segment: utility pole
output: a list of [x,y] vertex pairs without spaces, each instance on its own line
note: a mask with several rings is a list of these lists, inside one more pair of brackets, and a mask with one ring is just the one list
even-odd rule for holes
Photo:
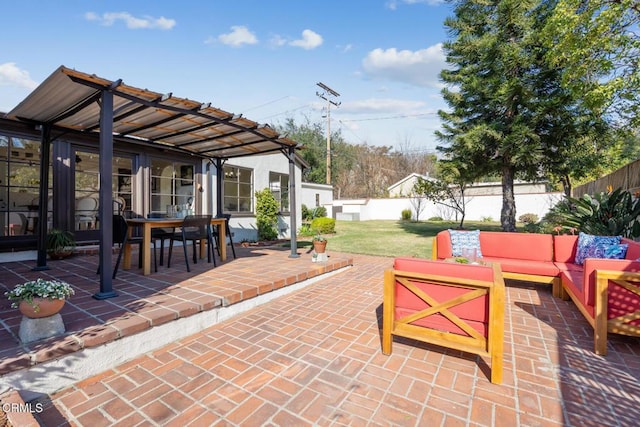
[[331,136],[330,125],[330,116],[331,104],[337,107],[342,103],[333,101],[331,97],[336,98],[341,95],[335,91],[321,82],[316,83],[325,92],[316,92],[316,95],[326,101],[327,101],[327,129],[326,138],[327,142],[326,153],[326,184],[331,184],[331,144],[330,140]]

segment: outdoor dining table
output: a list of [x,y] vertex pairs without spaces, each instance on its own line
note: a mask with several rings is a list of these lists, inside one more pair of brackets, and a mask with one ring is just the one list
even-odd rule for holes
[[[126,220],[130,226],[140,226],[143,231],[142,255],[143,274],[148,276],[151,272],[151,230],[154,228],[163,228],[180,227],[183,222],[183,218],[134,218]],[[222,261],[226,261],[226,218],[211,218],[211,225],[216,225],[218,230],[218,239],[220,251],[220,257]],[[123,269],[130,269],[131,252],[130,245],[126,245],[124,252]],[[200,249],[202,258],[206,247],[205,242],[201,242]]]

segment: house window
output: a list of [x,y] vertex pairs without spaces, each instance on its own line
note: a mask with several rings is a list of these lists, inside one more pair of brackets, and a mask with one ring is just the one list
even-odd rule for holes
[[194,194],[194,165],[190,164],[175,162],[164,159],[152,159],[151,164],[151,213],[166,213],[168,205],[178,205],[182,207],[188,208],[187,204],[193,208]]
[[[4,134],[0,134],[0,236],[13,236],[35,234],[37,230],[40,181],[40,141],[11,136]],[[49,185],[48,192],[50,201],[52,193],[52,171],[50,166],[49,171]],[[49,201],[47,209],[47,225],[51,227],[50,218],[52,205]]]
[[224,166],[224,186],[223,191],[224,211],[233,214],[249,214],[253,213],[253,170],[251,169],[232,166]]
[[280,212],[289,212],[289,176],[281,173],[269,172],[269,188],[280,207]]

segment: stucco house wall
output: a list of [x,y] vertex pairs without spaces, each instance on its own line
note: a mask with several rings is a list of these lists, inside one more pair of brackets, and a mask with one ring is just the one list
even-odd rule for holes
[[310,209],[320,206],[327,208],[327,217],[333,217],[333,186],[325,184],[302,182],[301,187],[301,194],[300,203],[305,205]]
[[[269,187],[269,173],[274,172],[289,175],[289,160],[284,154],[279,153],[275,154],[263,155],[229,159],[224,166],[235,166],[249,168],[253,170],[253,192],[260,191]],[[248,215],[233,215],[229,223],[233,237],[234,242],[249,241],[256,241],[258,237],[255,214]],[[296,164],[295,173],[295,181],[297,208],[296,222],[298,229],[301,222],[301,208],[300,210],[302,195],[301,190],[302,179],[301,181],[302,173],[300,166]],[[278,225],[279,238],[288,238],[291,236],[290,223],[290,213],[285,213],[279,218]],[[216,196],[216,187],[214,181],[210,196],[215,200]],[[255,195],[253,207],[255,211]],[[215,174],[215,168],[213,170]]]

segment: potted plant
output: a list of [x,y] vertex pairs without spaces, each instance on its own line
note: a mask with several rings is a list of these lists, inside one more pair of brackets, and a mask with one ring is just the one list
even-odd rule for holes
[[325,253],[326,249],[327,241],[327,239],[318,233],[313,237],[313,244],[315,253],[319,254],[321,253]]
[[51,259],[62,259],[71,255],[76,244],[73,234],[69,231],[57,229],[51,229],[47,236],[47,252]]
[[15,286],[13,290],[5,292],[5,296],[12,302],[11,306],[20,310],[23,315],[30,318],[41,318],[51,316],[59,312],[62,308],[67,298],[74,294],[74,290],[68,283],[61,281],[39,278],[34,281],[29,281]]

